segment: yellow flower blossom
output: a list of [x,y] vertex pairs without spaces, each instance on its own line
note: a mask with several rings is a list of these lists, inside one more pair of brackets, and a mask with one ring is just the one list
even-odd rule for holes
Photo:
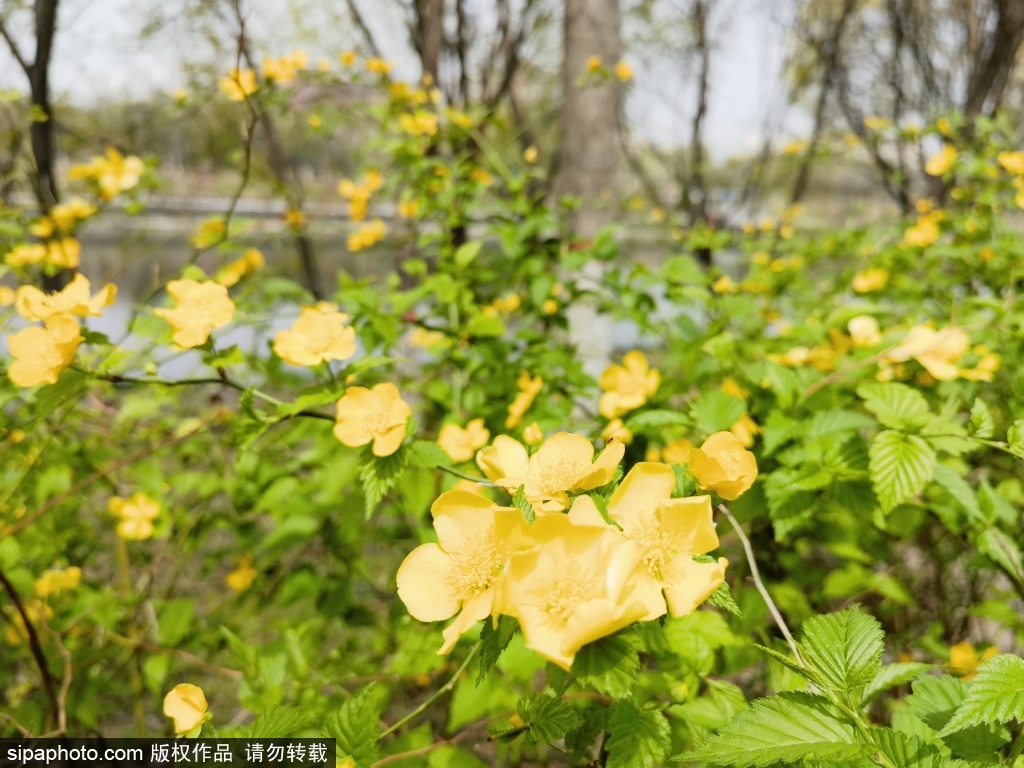
[[377,58],[371,58],[366,60],[365,65],[368,72],[387,76],[394,66],[392,62]]
[[301,210],[294,208],[289,208],[285,213],[284,217],[286,225],[293,230],[301,230],[307,225],[307,217]]
[[334,360],[347,360],[356,353],[355,330],[347,325],[348,316],[329,303],[323,302],[313,307],[303,308],[299,317],[289,329],[280,331],[276,334],[273,346],[275,354],[290,364],[297,366],[314,366]]
[[[52,223],[54,229],[62,231],[70,231],[81,221],[91,217],[97,212],[97,208],[80,197],[76,196],[66,202],[53,206],[49,213],[49,219]],[[51,233],[47,233],[42,237],[49,237]]]
[[453,423],[446,424],[441,428],[438,438],[437,443],[454,462],[461,463],[473,459],[477,451],[487,445],[491,435],[484,425],[483,418],[477,418],[468,422],[465,429]]
[[411,407],[402,399],[397,386],[390,382],[375,385],[372,389],[356,386],[348,388],[336,407],[336,422],[333,433],[340,442],[349,447],[359,447],[372,442],[372,454],[379,457],[389,456],[396,452],[405,438],[408,421],[412,413]]
[[632,80],[633,76],[633,68],[625,61],[620,60],[615,67],[615,76],[622,82],[628,82]]
[[317,129],[321,128],[323,124],[323,120],[321,116],[317,114],[311,114],[307,120],[308,125],[313,129]]
[[529,446],[533,446],[541,444],[544,440],[544,432],[538,423],[535,421],[525,427],[523,435],[524,442]]
[[231,262],[218,271],[214,279],[218,283],[226,287],[230,287],[236,284],[243,278],[263,268],[266,262],[262,253],[258,249],[252,248],[246,250],[239,258]]
[[692,442],[685,438],[679,438],[666,445],[661,452],[661,460],[668,464],[675,464],[684,465],[688,464],[692,453],[696,448]]
[[879,132],[884,131],[891,126],[891,121],[887,118],[876,116],[869,116],[864,118],[863,123],[868,130],[874,132]]
[[927,325],[919,325],[910,329],[904,340],[896,347],[888,352],[886,356],[888,362],[904,362],[914,358],[937,380],[945,381],[955,379],[959,374],[957,363],[970,347],[969,337],[963,329],[951,325],[939,331]]
[[633,439],[633,433],[628,429],[620,418],[615,418],[607,424],[601,434],[602,439],[608,441],[613,440],[617,440],[624,445],[628,445],[632,443]]
[[889,274],[888,270],[878,267],[871,267],[856,274],[852,282],[853,290],[859,293],[865,293],[877,291],[885,287],[889,278]]
[[436,114],[422,110],[417,110],[416,112],[403,114],[399,118],[399,127],[408,134],[419,136],[436,136],[438,129],[438,118]]
[[957,148],[949,144],[945,144],[942,150],[930,158],[925,165],[925,172],[932,176],[940,177],[945,175],[953,166],[958,156]]
[[493,177],[489,172],[482,168],[474,168],[472,172],[469,174],[469,178],[473,181],[483,186],[491,186],[494,181]]
[[599,383],[604,392],[599,401],[599,413],[606,418],[613,419],[644,405],[649,397],[655,394],[660,384],[660,372],[650,367],[645,355],[640,350],[633,350],[624,355],[622,365],[612,364],[602,373]]
[[163,713],[173,720],[175,734],[180,736],[191,732],[202,725],[208,718],[208,703],[202,689],[192,684],[179,684],[165,696],[163,704]]
[[497,298],[491,304],[498,312],[505,313],[510,313],[519,309],[521,305],[521,297],[517,294],[511,294]]
[[974,381],[992,381],[995,372],[999,367],[1001,363],[1001,357],[996,353],[986,352],[973,369],[961,369],[957,372],[961,378]]
[[30,321],[46,321],[55,314],[66,314],[82,316],[100,316],[103,310],[114,302],[116,295],[116,285],[108,284],[93,296],[90,296],[90,282],[83,274],[77,273],[69,284],[63,290],[48,295],[33,286],[22,286],[18,289],[16,299],[16,309],[21,316]]
[[809,143],[805,140],[792,140],[782,147],[782,153],[786,155],[796,155],[801,154],[806,151]]
[[532,145],[523,150],[523,158],[526,163],[533,164],[537,161],[539,154],[537,147]]
[[1024,152],[1018,151],[1012,152],[1000,152],[997,157],[997,162],[1003,169],[1012,174],[1019,176],[1024,175]]
[[39,384],[54,384],[63,370],[73,362],[78,345],[85,339],[80,333],[79,322],[71,315],[62,313],[50,315],[47,319],[44,327],[33,326],[11,335],[7,339],[9,351],[14,360],[8,370],[9,379],[18,387],[29,387]]
[[45,571],[35,584],[35,592],[38,597],[43,599],[78,587],[81,581],[82,573],[81,568],[73,566],[66,569],[49,570]]
[[726,500],[734,500],[747,491],[753,485],[758,473],[756,459],[731,432],[718,432],[707,438],[700,448],[691,452],[689,464],[700,488],[707,491],[713,491]]
[[748,398],[749,393],[733,379],[727,378],[720,386],[721,391],[725,394],[744,401]]
[[736,292],[736,285],[732,278],[728,275],[723,275],[713,282],[711,287],[713,292],[720,295],[732,293]]
[[382,220],[375,219],[362,226],[354,232],[349,235],[347,239],[347,247],[350,251],[355,252],[371,247],[384,238],[386,234],[386,228]]
[[867,315],[859,315],[850,319],[847,325],[854,348],[871,348],[881,343],[882,337],[878,323],[874,317]]
[[513,493],[523,484],[526,498],[537,511],[556,512],[569,507],[569,493],[592,490],[607,484],[613,479],[617,467],[623,458],[625,447],[621,442],[611,440],[595,460],[593,443],[582,435],[560,432],[548,438],[529,459],[527,472],[522,476],[510,476],[494,481]]
[[[514,553],[509,563],[507,576],[500,585],[494,611],[517,617],[527,647],[567,671],[580,648],[629,625],[649,613],[642,601],[635,599],[632,587],[642,553],[640,546],[625,539],[618,530],[605,524],[590,497],[577,498],[571,515],[539,516],[530,527],[530,533],[541,545]],[[579,508],[587,508],[581,524],[573,519]]]
[[513,429],[521,424],[524,416],[543,387],[544,382],[540,376],[533,377],[525,370],[521,370],[517,383],[519,392],[508,407],[508,416],[505,423],[505,429]]
[[950,655],[949,659],[950,667],[966,681],[975,677],[978,666],[984,661],[998,654],[998,649],[993,646],[987,647],[980,655],[974,645],[967,641],[963,641],[950,647]]
[[251,69],[246,68],[241,70],[233,67],[228,75],[219,81],[220,90],[231,100],[241,102],[259,89],[256,80],[256,73]]
[[451,123],[456,126],[463,129],[468,129],[473,127],[474,123],[472,116],[462,111],[451,108],[445,110],[446,116]]
[[412,329],[409,336],[409,343],[412,347],[428,349],[446,342],[446,338],[441,331],[432,330],[418,326]]
[[744,413],[730,428],[730,431],[746,449],[753,445],[756,435],[763,432],[763,428],[754,421],[748,413]]
[[665,464],[640,462],[632,468],[608,502],[608,513],[621,527],[626,537],[641,546],[643,554],[636,579],[631,589],[631,597],[641,601],[648,610],[643,620],[653,620],[665,614],[666,608],[674,617],[690,614],[723,583],[727,561],[723,558],[714,563],[696,563],[692,557],[706,554],[720,545],[713,521],[711,499],[706,495],[683,498],[670,498],[677,482],[673,470]]
[[560,305],[555,299],[548,298],[544,300],[541,307],[544,314],[549,316],[558,312]]
[[324,73],[330,72],[331,68],[331,63],[329,59],[325,58],[320,58],[317,64],[317,68],[319,72]]
[[398,216],[404,219],[411,219],[416,217],[419,211],[420,203],[417,198],[413,198],[399,202],[397,208]]
[[346,51],[339,55],[339,61],[344,67],[348,68],[354,65],[358,58],[357,54],[353,51]]
[[904,232],[903,241],[908,244],[918,247],[926,247],[932,244],[940,235],[940,230],[936,219],[933,215],[930,214],[921,216],[915,224]]
[[173,309],[157,308],[154,313],[170,324],[174,329],[173,340],[180,348],[191,348],[199,346],[206,342],[212,330],[225,326],[231,321],[235,310],[235,305],[228,296],[227,287],[212,281],[205,281],[201,283],[191,279],[170,281],[167,286],[167,292],[174,300],[177,306]]
[[111,498],[108,503],[108,511],[120,520],[117,526],[117,534],[123,539],[129,541],[138,541],[150,538],[154,532],[153,522],[160,514],[160,504],[142,492],[138,492],[128,499],[117,497]]
[[16,301],[17,294],[15,290],[7,286],[0,286],[0,308],[5,307],[12,306]]
[[455,621],[443,631],[444,642],[438,653],[449,653],[461,634],[492,614],[496,586],[510,558],[523,518],[519,510],[500,507],[486,497],[463,491],[450,491],[439,496],[430,509],[439,542],[420,545],[405,558],[397,573],[398,595],[414,618],[426,622],[446,620],[458,614]]
[[524,477],[529,470],[529,455],[525,447],[514,438],[504,435],[498,435],[491,445],[478,451],[476,458],[477,465],[488,479],[494,482],[510,477]]
[[602,68],[602,60],[600,56],[592,55],[586,60],[586,69],[589,74],[597,74]]
[[225,583],[229,588],[237,593],[241,593],[247,591],[252,585],[258,575],[258,573],[252,564],[252,557],[248,553],[238,559],[235,570],[226,575],[225,579]]
[[137,156],[125,156],[113,148],[107,148],[105,157],[96,156],[87,164],[74,166],[69,169],[68,179],[86,179],[94,182],[98,187],[102,198],[108,202],[121,193],[137,186],[145,169],[143,161]]

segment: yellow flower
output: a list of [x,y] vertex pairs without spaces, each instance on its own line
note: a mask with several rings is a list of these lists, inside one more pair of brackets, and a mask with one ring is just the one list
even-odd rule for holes
[[859,348],[868,348],[873,347],[880,343],[882,338],[877,320],[873,317],[868,315],[859,315],[850,319],[848,323],[848,328],[854,347]]
[[592,55],[586,60],[586,69],[589,74],[596,74],[602,69],[602,60],[600,56]]
[[744,447],[748,448],[753,445],[756,435],[763,432],[763,428],[753,420],[748,413],[744,413],[730,428],[730,431]]
[[958,372],[960,377],[967,380],[991,382],[995,372],[999,367],[1001,363],[1001,356],[995,353],[986,353],[976,365],[973,369],[960,369]]
[[538,158],[538,150],[536,146],[531,145],[523,151],[523,158],[526,163],[531,164],[535,163]]
[[633,76],[633,69],[626,61],[619,61],[615,67],[615,74],[618,79],[623,82],[628,82],[632,80]]
[[633,433],[626,427],[621,419],[615,418],[607,424],[601,434],[602,439],[609,441],[614,439],[625,445],[631,444],[633,440]]
[[595,461],[593,444],[583,435],[560,432],[547,439],[529,460],[527,471],[524,476],[507,476],[494,482],[513,493],[523,484],[526,498],[537,511],[556,512],[569,507],[569,493],[592,490],[607,484],[613,479],[617,467],[623,457],[625,448],[622,443],[611,440]]
[[915,359],[937,380],[945,381],[957,378],[959,371],[956,364],[971,346],[966,331],[951,325],[939,331],[927,325],[919,325],[910,329],[905,339],[896,347],[887,353],[887,360],[891,362],[902,362]]
[[794,155],[801,154],[808,148],[808,142],[805,140],[792,140],[782,147],[782,153],[786,155]]
[[247,250],[237,259],[224,266],[216,275],[214,279],[218,283],[226,287],[230,287],[236,284],[243,278],[257,271],[265,266],[265,258],[259,250],[252,248]]
[[963,641],[950,647],[950,667],[965,680],[975,677],[978,666],[984,661],[998,654],[998,649],[993,646],[989,646],[979,655],[973,644],[967,641]]
[[108,503],[108,510],[120,520],[117,526],[117,533],[123,540],[134,541],[144,540],[152,537],[154,530],[153,522],[160,514],[160,504],[141,492],[137,492],[129,499],[118,497],[111,498]]
[[745,401],[749,393],[734,380],[730,378],[722,382],[720,389],[725,394]]
[[357,54],[353,51],[346,51],[339,55],[339,60],[344,67],[348,68],[354,65],[358,58]]
[[346,360],[356,354],[355,333],[354,329],[345,325],[348,319],[347,315],[338,311],[336,307],[324,302],[314,307],[303,308],[299,317],[289,330],[280,330],[274,338],[274,353],[290,364],[297,366],[313,366],[333,360]]
[[289,208],[285,213],[284,217],[286,225],[291,228],[296,230],[300,230],[306,226],[307,221],[307,217],[301,210],[293,208]]
[[664,462],[668,464],[675,464],[684,465],[689,463],[690,457],[695,448],[694,444],[689,440],[685,438],[679,438],[665,446],[661,453],[661,457]]
[[386,234],[386,228],[382,220],[378,219],[374,219],[361,227],[347,237],[347,246],[350,251],[354,252],[368,248],[380,241]]
[[442,344],[446,342],[446,338],[441,331],[431,330],[418,326],[412,329],[409,336],[409,343],[412,347],[428,349],[436,345]]
[[437,134],[438,128],[438,119],[436,114],[422,110],[418,110],[414,113],[410,114],[404,114],[399,117],[399,127],[404,131],[412,135],[423,136],[433,136]]
[[202,222],[200,227],[190,239],[190,244],[195,248],[199,249],[211,247],[217,245],[225,239],[227,231],[227,223],[223,217],[213,217]]
[[535,421],[525,427],[523,435],[524,441],[528,446],[533,446],[538,445],[544,441],[544,433],[539,424]]
[[477,451],[487,445],[491,434],[485,427],[482,417],[468,422],[465,428],[452,423],[444,425],[440,431],[437,442],[453,461],[460,463],[473,459]]
[[932,244],[940,235],[940,231],[936,219],[930,215],[925,215],[920,217],[915,225],[907,229],[904,233],[903,240],[908,244],[919,247],[926,247]]
[[381,457],[388,456],[396,452],[405,438],[407,424],[412,412],[410,406],[402,399],[397,386],[392,383],[376,384],[372,389],[356,386],[348,388],[337,404],[336,424],[333,431],[336,438],[347,447],[359,447],[372,442],[372,451],[375,456]]
[[247,97],[258,90],[255,71],[247,68],[240,70],[233,67],[228,75],[219,81],[219,86],[222,92],[232,101],[245,101]]
[[387,76],[393,67],[393,63],[389,61],[385,61],[379,58],[371,58],[366,60],[365,65],[368,72]]
[[472,127],[474,123],[472,116],[459,110],[449,108],[445,110],[446,116],[451,123],[456,126],[464,129],[468,129]]
[[95,156],[88,164],[74,166],[69,169],[68,175],[69,179],[86,179],[97,183],[102,198],[108,202],[122,192],[137,186],[145,169],[143,161],[137,156],[126,157],[114,148],[107,148],[106,157]]
[[7,286],[0,286],[0,307],[7,307],[12,305],[15,303],[17,294],[15,290]]
[[397,212],[400,217],[406,219],[414,218],[418,213],[420,204],[418,198],[412,198],[398,203]]
[[[507,575],[500,586],[494,611],[517,617],[527,647],[565,670],[570,668],[577,652],[585,645],[617,631],[644,617],[648,611],[644,604],[634,597],[632,585],[643,552],[638,545],[625,539],[619,530],[605,524],[590,497],[583,496],[577,499],[569,515],[539,516],[530,527],[530,535],[541,543],[538,547],[513,553]],[[574,519],[581,510],[581,521]]]
[[13,361],[8,370],[9,379],[18,387],[30,387],[40,383],[51,384],[56,382],[61,372],[73,362],[78,345],[85,339],[79,332],[80,328],[78,321],[70,314],[53,314],[47,318],[45,327],[30,327],[8,337],[7,342]]
[[744,493],[753,485],[758,473],[756,461],[753,453],[744,449],[743,444],[730,432],[718,432],[707,438],[700,448],[691,452],[689,464],[701,490],[712,491],[727,500],[734,500]]
[[493,176],[483,168],[476,168],[470,173],[469,178],[473,181],[484,186],[489,186],[493,184]]
[[723,275],[712,283],[712,291],[719,295],[733,293],[736,291],[736,286],[730,275]]
[[75,196],[65,203],[55,205],[49,212],[49,217],[56,229],[67,231],[73,229],[79,221],[89,218],[96,213],[97,208],[80,197]]
[[79,272],[63,290],[48,295],[33,286],[22,286],[17,290],[16,309],[20,315],[30,321],[45,321],[55,314],[66,314],[84,316],[100,316],[103,309],[111,305],[116,297],[116,286],[109,283],[94,296],[90,297],[90,282]]
[[664,463],[640,462],[632,468],[608,502],[608,513],[621,527],[626,537],[641,546],[643,554],[630,597],[641,601],[648,610],[644,620],[652,620],[664,615],[667,609],[674,617],[690,614],[723,583],[727,561],[723,558],[715,563],[696,563],[693,555],[703,555],[720,546],[713,519],[710,495],[671,499],[676,483],[674,471]]
[[869,116],[864,118],[863,123],[866,128],[870,131],[877,132],[883,131],[887,129],[891,126],[891,121],[887,118],[876,116]]
[[889,273],[887,269],[876,267],[871,267],[856,274],[852,282],[852,286],[855,292],[864,293],[878,291],[885,287],[889,278]]
[[1012,152],[1001,152],[997,157],[998,164],[1008,172],[1019,176],[1024,175],[1024,152],[1018,151]]
[[191,348],[205,344],[212,330],[227,325],[233,317],[235,306],[229,297],[227,287],[211,281],[198,282],[191,279],[170,281],[166,290],[176,303],[176,309],[159,308],[155,310],[155,314],[162,318],[174,328],[173,340],[180,348]]
[[505,423],[505,429],[513,429],[521,424],[524,416],[543,387],[543,379],[539,376],[533,377],[525,370],[521,370],[517,385],[520,390],[508,408],[508,416]]
[[[81,245],[79,241],[71,236],[57,240],[50,240],[45,247],[45,254],[41,260],[45,263],[64,269],[74,269],[79,266],[80,260]],[[7,263],[11,263],[10,258]]]
[[405,558],[397,573],[398,595],[414,618],[426,622],[446,620],[458,614],[455,621],[443,631],[444,643],[437,653],[446,654],[453,648],[461,634],[492,614],[496,587],[512,553],[517,531],[524,522],[519,510],[500,507],[486,497],[463,491],[450,491],[441,495],[430,508],[439,542],[420,545]]
[[322,116],[315,114],[311,114],[307,120],[308,124],[311,128],[318,129],[322,127],[323,123]]
[[175,733],[180,736],[191,732],[204,723],[208,718],[208,704],[203,690],[197,686],[190,684],[179,684],[165,696],[163,704],[163,713],[173,720]]
[[949,144],[945,144],[942,150],[930,158],[925,165],[925,169],[926,173],[932,176],[943,176],[952,168],[958,156],[957,148]]
[[286,56],[276,59],[265,57],[263,63],[264,75],[267,80],[279,84],[286,84],[294,80],[297,72],[290,58]]
[[79,567],[75,566],[62,570],[46,570],[35,584],[35,593],[40,598],[46,598],[64,591],[70,590],[78,587],[81,581],[82,572]]
[[235,592],[240,593],[247,591],[252,585],[257,577],[258,573],[252,564],[252,557],[248,553],[238,559],[236,569],[225,576],[225,584]]
[[644,354],[638,350],[627,352],[623,359],[623,365],[611,364],[602,374],[599,383],[604,392],[599,401],[599,413],[606,418],[613,419],[644,405],[649,397],[655,394],[660,384],[660,371],[651,368]]
[[481,449],[476,456],[476,463],[487,478],[493,482],[509,477],[524,477],[529,469],[529,456],[525,447],[514,438],[504,435],[499,435],[494,440],[491,446]]

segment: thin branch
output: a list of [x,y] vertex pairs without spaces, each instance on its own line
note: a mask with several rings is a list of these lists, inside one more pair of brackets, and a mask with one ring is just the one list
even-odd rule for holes
[[6,42],[11,53],[28,78],[32,78],[32,67],[23,56],[16,42],[7,30],[3,20],[0,18],[0,34]]
[[346,0],[346,4],[349,11],[355,24],[360,31],[367,45],[374,57],[383,59],[382,53],[355,0]]
[[450,679],[439,689],[415,709],[407,715],[381,733],[380,738],[390,735],[424,712],[439,699],[453,689],[475,656],[481,645],[475,644],[472,648],[463,662]]

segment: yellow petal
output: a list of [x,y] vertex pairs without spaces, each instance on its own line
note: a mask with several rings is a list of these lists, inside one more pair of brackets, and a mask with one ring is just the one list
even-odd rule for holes
[[435,543],[422,544],[406,557],[397,572],[398,595],[414,618],[425,622],[446,620],[459,610],[459,601],[450,584],[451,557]]
[[635,524],[642,513],[654,511],[661,504],[670,498],[676,483],[674,471],[666,464],[650,462],[638,462],[627,474],[609,500],[608,511],[610,516],[625,527]]
[[166,695],[163,704],[163,713],[174,721],[174,729],[176,734],[184,734],[190,732],[203,721],[208,710],[208,704],[202,689],[192,684],[179,684]]

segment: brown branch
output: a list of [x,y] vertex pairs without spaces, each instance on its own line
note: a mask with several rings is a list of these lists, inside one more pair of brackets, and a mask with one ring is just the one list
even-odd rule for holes
[[355,0],[346,0],[346,4],[355,24],[360,31],[370,51],[376,58],[383,59],[382,53]]
[[7,30],[3,19],[0,19],[0,34],[6,42],[11,53],[28,78],[32,77],[32,65],[28,63],[21,52],[19,47],[16,42]]

